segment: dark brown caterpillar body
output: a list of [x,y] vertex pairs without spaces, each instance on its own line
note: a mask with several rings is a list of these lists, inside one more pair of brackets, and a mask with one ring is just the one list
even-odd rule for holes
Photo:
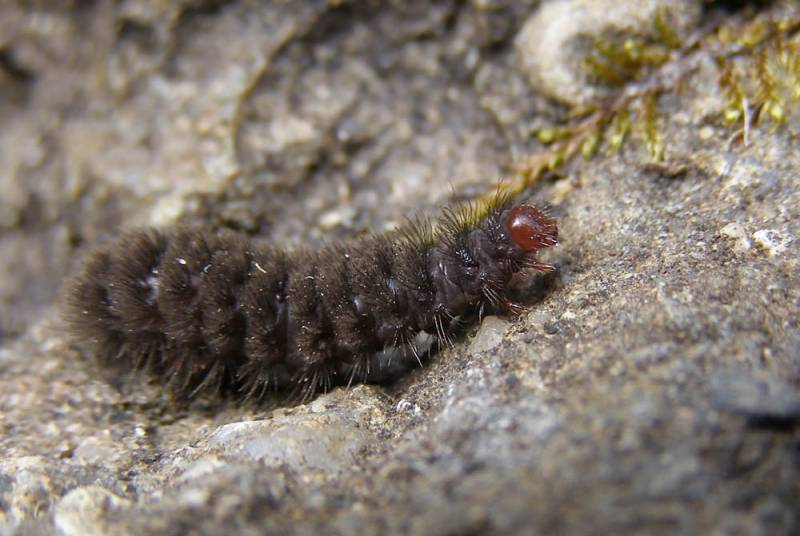
[[556,222],[530,205],[514,205],[500,197],[488,207],[469,206],[447,211],[436,222],[418,221],[399,231],[311,251],[286,252],[231,232],[214,233],[200,228],[179,228],[168,232],[132,231],[92,254],[65,292],[67,319],[76,338],[99,357],[121,365],[154,370],[181,393],[192,395],[203,389],[232,388],[247,398],[263,396],[268,388],[290,389],[302,399],[334,384],[382,381],[420,361],[434,345],[448,344],[458,331],[487,312],[514,309],[506,296],[513,275],[527,268],[545,272],[553,269],[534,260],[536,251],[556,244],[558,236]]

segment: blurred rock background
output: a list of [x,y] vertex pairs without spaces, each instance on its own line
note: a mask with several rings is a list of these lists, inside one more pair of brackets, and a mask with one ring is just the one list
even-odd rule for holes
[[0,3],[0,526],[3,532],[82,534],[231,533],[559,533],[568,532],[796,534],[800,491],[800,279],[797,241],[800,201],[795,128],[754,127],[742,144],[720,120],[729,97],[719,88],[720,68],[701,48],[681,88],[658,99],[664,152],[656,162],[643,144],[630,143],[550,173],[524,194],[553,207],[564,242],[548,256],[560,271],[521,290],[531,310],[518,318],[488,318],[476,332],[396,384],[335,390],[302,407],[244,406],[214,398],[178,405],[154,383],[107,380],[65,340],[58,319],[58,287],[87,248],[129,226],[195,221],[238,229],[288,246],[313,245],[397,226],[408,214],[434,214],[440,205],[483,194],[548,146],[533,134],[568,120],[572,109],[636,88],[636,80],[620,88],[588,75],[583,60],[603,40],[647,39],[665,16],[680,43],[689,43],[713,21],[799,16],[793,2],[469,1],[432,2],[75,0]]

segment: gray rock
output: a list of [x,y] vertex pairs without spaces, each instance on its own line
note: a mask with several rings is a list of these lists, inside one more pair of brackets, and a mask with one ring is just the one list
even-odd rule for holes
[[130,502],[119,497],[98,486],[87,486],[72,490],[63,497],[55,507],[53,518],[54,526],[59,533],[69,536],[76,535],[96,535],[108,534],[114,531],[114,526],[109,523],[108,516],[109,511],[130,507]]
[[764,423],[788,424],[800,422],[800,394],[797,389],[782,381],[774,378],[755,378],[742,371],[720,371],[711,376],[710,383],[712,400],[715,406],[721,410],[745,416],[757,423]]
[[[266,420],[238,422],[227,424],[214,431],[208,438],[208,446],[228,457],[250,459],[269,467],[287,467],[295,471],[315,471],[327,477],[331,477],[355,466],[369,445],[377,440],[363,425],[365,408],[357,406],[340,389],[329,395],[321,397],[300,410],[307,409],[299,414],[276,415]],[[380,407],[379,398],[359,400],[358,404]],[[359,387],[354,394],[370,392],[369,388]]]
[[[429,213],[454,195],[471,198],[491,188],[513,163],[538,148],[530,130],[559,118],[545,91],[573,102],[606,89],[588,86],[573,67],[576,39],[651,21],[654,1],[632,14],[631,3],[591,2],[597,20],[560,11],[551,59],[532,41],[542,18],[579,2],[436,2],[163,2],[131,0],[124,2],[0,3],[0,338],[0,533],[247,534],[637,533],[642,534],[797,533],[800,468],[797,463],[800,311],[798,150],[783,130],[753,128],[748,147],[728,147],[729,132],[713,122],[723,103],[714,62],[701,62],[681,94],[663,97],[665,161],[655,166],[635,143],[572,168],[565,180],[543,182],[531,194],[533,202],[552,202],[562,242],[542,259],[559,267],[557,273],[521,283],[517,299],[529,309],[518,317],[487,317],[473,339],[460,340],[393,384],[336,389],[304,405],[247,405],[212,397],[181,403],[146,378],[127,378],[96,368],[64,338],[56,292],[71,263],[97,242],[130,225],[192,220],[239,228],[284,245],[316,245],[394,226],[416,212]],[[526,81],[542,65],[558,65],[544,88]],[[689,31],[699,8],[694,2],[674,3]]]
[[694,28],[701,14],[700,2],[693,0],[563,0],[546,2],[527,20],[515,41],[519,57],[520,67],[535,88],[553,99],[572,105],[585,104],[609,95],[612,89],[592,79],[584,64],[584,58],[593,51],[597,39],[617,39],[621,44],[626,38],[655,39],[656,17],[662,16],[671,21],[671,27],[676,34],[683,38]]
[[492,350],[504,340],[504,335],[510,326],[509,322],[494,316],[491,316],[484,319],[478,332],[471,343],[471,351],[476,352],[483,352]]

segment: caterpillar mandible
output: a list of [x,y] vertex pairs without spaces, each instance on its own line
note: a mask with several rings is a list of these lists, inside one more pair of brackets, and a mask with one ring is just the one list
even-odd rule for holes
[[78,274],[65,287],[65,316],[71,333],[80,345],[106,363],[154,371],[181,395],[192,396],[203,390],[230,389],[243,399],[262,398],[269,389],[281,389],[302,401],[337,384],[385,381],[406,370],[488,313],[517,310],[507,295],[515,275],[526,269],[544,273],[555,268],[536,260],[536,252],[558,243],[557,221],[531,205],[515,203],[499,194],[486,205],[468,204],[445,210],[437,220],[419,219],[396,231],[312,250],[286,251],[231,231],[216,232],[198,227],[179,227],[166,231],[132,230],[90,254]]

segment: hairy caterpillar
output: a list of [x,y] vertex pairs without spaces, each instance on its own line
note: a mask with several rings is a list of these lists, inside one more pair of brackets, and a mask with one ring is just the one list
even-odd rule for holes
[[228,388],[246,398],[262,398],[269,387],[289,390],[294,397],[305,399],[336,384],[383,381],[417,362],[488,312],[518,309],[506,296],[514,275],[528,268],[543,273],[554,268],[536,261],[535,252],[558,243],[557,222],[536,208],[499,195],[487,205],[471,204],[447,210],[436,221],[418,220],[397,231],[319,249],[288,252],[232,232],[215,232],[195,227],[179,227],[170,231],[140,230],[127,232],[114,242],[92,253],[76,277],[66,286],[65,309],[70,331],[95,355],[110,364],[153,370],[180,393],[191,396],[202,390]]

